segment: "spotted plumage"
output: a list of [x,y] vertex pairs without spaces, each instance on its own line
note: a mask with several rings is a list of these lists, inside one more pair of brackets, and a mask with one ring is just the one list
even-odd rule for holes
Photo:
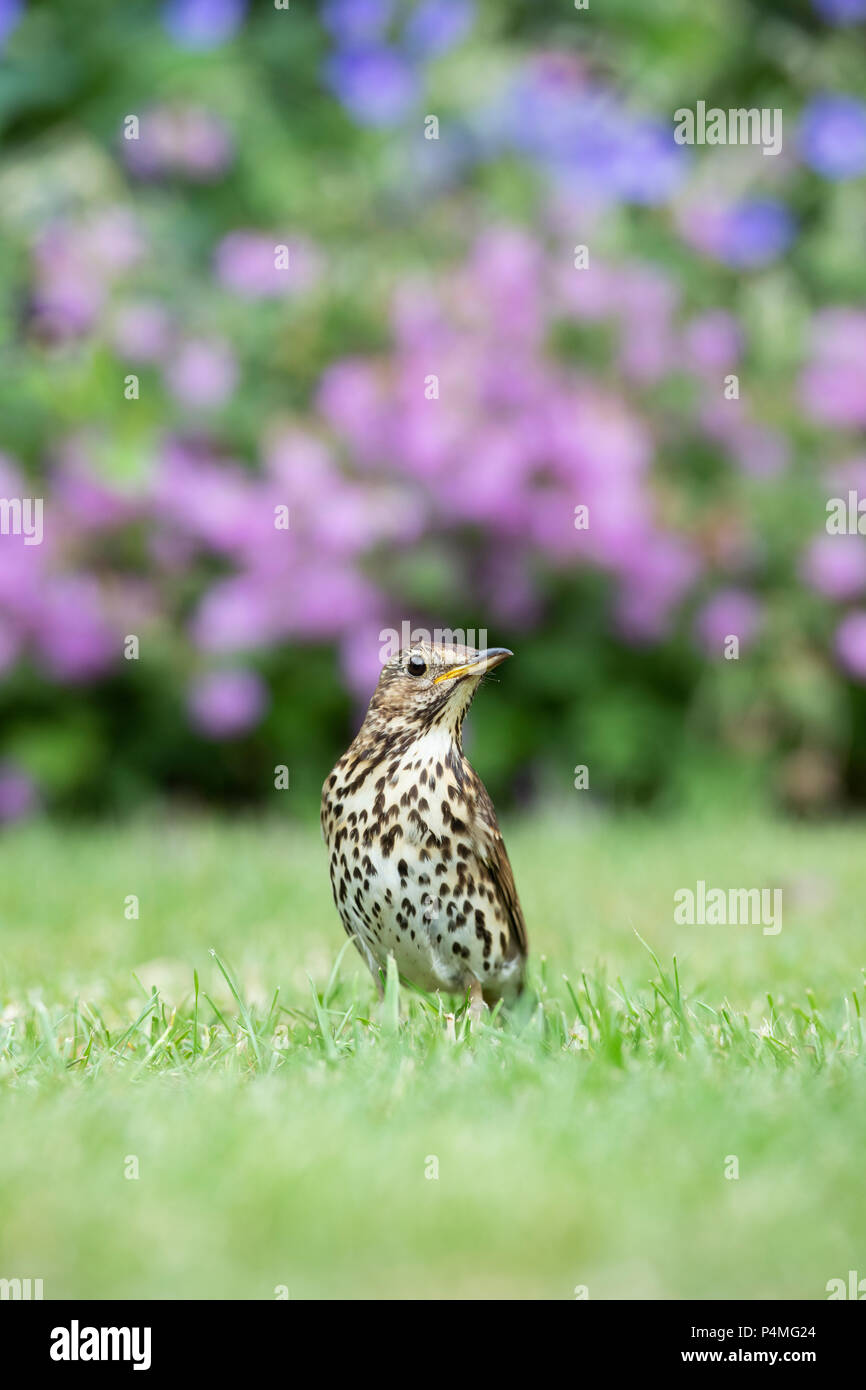
[[353,937],[376,978],[392,954],[401,975],[427,991],[469,992],[489,1002],[516,997],[522,986],[527,947],[526,928],[511,869],[490,797],[462,751],[462,722],[484,673],[512,654],[504,649],[475,650],[461,646],[420,643],[386,662],[360,732],[324,783],[321,826],[328,847],[333,895],[347,933]]

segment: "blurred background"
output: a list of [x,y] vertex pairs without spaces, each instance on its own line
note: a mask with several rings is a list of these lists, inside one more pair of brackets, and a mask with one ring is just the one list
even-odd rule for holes
[[[65,4],[0,0],[0,498],[44,498],[44,542],[0,535],[0,822],[38,814],[125,813],[153,803],[272,806],[289,816],[312,816],[324,776],[353,733],[375,683],[384,631],[402,625],[480,630],[517,653],[471,731],[472,753],[498,803],[526,806],[573,796],[574,765],[589,768],[589,798],[602,806],[760,803],[809,817],[863,803],[866,793],[866,537],[827,535],[827,499],[866,489],[866,353],[864,0],[725,0],[539,4],[517,0],[292,0],[290,7],[232,0]],[[675,144],[674,111],[697,104],[782,110],[783,150]],[[274,795],[276,764],[290,769],[290,794]],[[739,637],[739,661],[723,655],[730,634]]]

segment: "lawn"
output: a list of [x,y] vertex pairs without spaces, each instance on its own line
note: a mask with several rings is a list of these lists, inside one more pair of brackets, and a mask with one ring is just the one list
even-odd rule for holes
[[[284,822],[181,819],[113,827],[19,827],[0,840],[0,1278],[42,1278],[45,1297],[204,1298],[486,1298],[602,1298],[825,1297],[826,1281],[866,1267],[864,996],[866,861],[862,823],[813,828],[756,821],[595,819],[564,810],[557,819],[519,821],[505,828],[533,945],[532,993],[515,1012],[469,1027],[462,1001],[432,1002],[389,980],[383,1003],[337,921],[318,834]],[[711,886],[783,888],[783,930],[770,936],[758,926],[676,926],[672,896],[701,879]]]

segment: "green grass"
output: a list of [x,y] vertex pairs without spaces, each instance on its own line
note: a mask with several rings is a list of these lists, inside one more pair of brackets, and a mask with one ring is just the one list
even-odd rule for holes
[[[331,904],[323,848],[314,834],[273,822],[178,821],[113,829],[25,827],[0,840],[0,1278],[43,1278],[45,1297],[272,1298],[281,1285],[294,1297],[570,1297],[583,1284],[592,1298],[824,1297],[827,1280],[866,1268],[864,1000],[866,869],[862,825],[807,828],[758,823],[591,821],[566,816],[514,825],[506,833],[533,943],[532,991],[515,1011],[470,1028],[462,1001],[428,1000],[390,980],[382,1005]],[[760,928],[674,926],[673,893],[703,878],[712,886],[782,886],[783,931],[764,937]],[[141,900],[138,920],[123,915],[128,894]],[[739,1179],[724,1176],[736,1156]]]

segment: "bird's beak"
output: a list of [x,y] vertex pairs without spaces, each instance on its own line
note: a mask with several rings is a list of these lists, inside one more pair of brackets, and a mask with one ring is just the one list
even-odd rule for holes
[[451,669],[435,677],[434,683],[456,679],[468,675],[479,676],[494,668],[513,654],[509,649],[501,648],[489,648],[479,652],[474,660],[466,664]]

